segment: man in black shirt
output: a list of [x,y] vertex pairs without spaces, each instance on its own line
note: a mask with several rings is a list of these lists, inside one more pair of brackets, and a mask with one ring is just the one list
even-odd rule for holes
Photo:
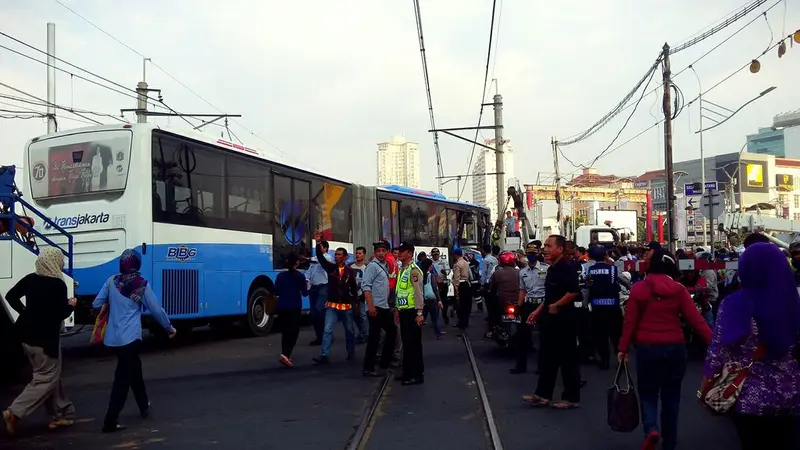
[[573,264],[564,257],[566,239],[559,235],[551,235],[545,242],[543,251],[546,262],[550,264],[546,278],[544,303],[528,317],[528,322],[538,321],[540,326],[540,374],[535,394],[531,396],[524,396],[523,400],[536,406],[549,406],[553,398],[557,374],[560,368],[564,389],[562,401],[554,402],[553,406],[559,409],[570,409],[578,406],[580,399],[580,388],[581,378],[579,370],[579,358],[577,344],[576,313],[574,303],[579,300],[579,286],[578,275]]

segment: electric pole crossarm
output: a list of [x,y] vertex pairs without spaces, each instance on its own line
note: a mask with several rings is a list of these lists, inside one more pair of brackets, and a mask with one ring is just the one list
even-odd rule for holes
[[483,144],[464,137],[444,130],[434,130],[442,133],[456,138],[464,141],[481,147],[487,149],[494,151],[495,151],[495,149],[489,146]]
[[427,131],[429,132],[446,132],[459,131],[482,130],[489,130],[489,129],[493,130],[498,127],[492,126],[467,127],[446,128],[442,129],[433,129]]

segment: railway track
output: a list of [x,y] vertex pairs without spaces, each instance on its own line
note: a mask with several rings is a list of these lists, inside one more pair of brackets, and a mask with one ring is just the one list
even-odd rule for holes
[[[371,442],[372,431],[380,419],[378,412],[389,398],[393,395],[388,388],[395,375],[395,369],[390,369],[383,377],[371,396],[352,434],[344,447],[347,450],[365,450]],[[473,384],[479,401],[483,424],[485,428],[486,445],[489,450],[502,450],[503,447],[494,416],[481,374],[469,337],[465,335],[461,338],[465,354],[468,359],[471,370]],[[378,444],[373,442],[373,447],[377,448]]]

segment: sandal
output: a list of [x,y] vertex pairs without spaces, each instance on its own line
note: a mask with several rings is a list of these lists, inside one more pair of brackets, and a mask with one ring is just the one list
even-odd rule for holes
[[524,395],[522,398],[523,401],[535,407],[546,407],[550,405],[550,400],[542,398],[536,395]]
[[575,403],[567,401],[561,401],[557,402],[553,402],[552,407],[556,409],[563,410],[574,409],[579,407],[579,403]]
[[48,429],[53,430],[60,428],[64,428],[71,427],[74,423],[74,421],[69,419],[63,418],[58,418],[50,421],[48,425]]
[[293,367],[293,364],[290,358],[282,354],[281,353],[279,360],[280,363],[285,366],[291,368]]

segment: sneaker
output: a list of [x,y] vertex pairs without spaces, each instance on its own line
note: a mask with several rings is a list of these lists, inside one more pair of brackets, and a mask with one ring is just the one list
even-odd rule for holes
[[7,434],[12,436],[16,434],[18,425],[19,418],[13,414],[10,410],[6,410],[2,412],[2,416]]
[[354,352],[348,352],[347,358],[347,361],[354,361],[356,360],[356,356]]
[[142,419],[146,419],[149,417],[151,409],[151,403],[148,401],[146,408],[140,410],[140,416]]
[[657,431],[652,431],[647,434],[645,439],[642,445],[641,450],[656,450],[657,447],[661,439],[660,433]]
[[279,358],[279,363],[287,367],[292,368],[293,366],[291,359],[286,356],[282,354],[281,354]]

